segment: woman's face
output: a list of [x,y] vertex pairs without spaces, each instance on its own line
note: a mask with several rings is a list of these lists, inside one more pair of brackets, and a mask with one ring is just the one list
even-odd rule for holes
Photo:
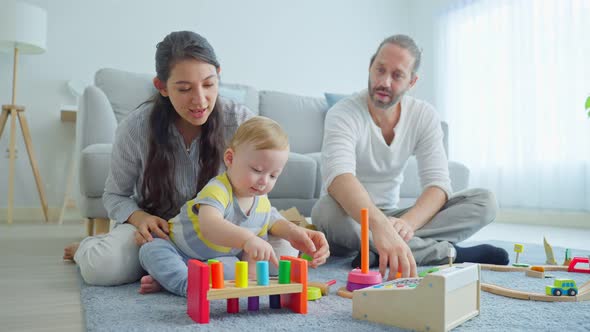
[[174,64],[169,77],[164,86],[160,86],[159,90],[162,95],[169,98],[175,110],[186,124],[199,127],[206,122],[215,105],[218,94],[219,84],[218,71],[216,67],[208,63],[194,59],[185,59]]

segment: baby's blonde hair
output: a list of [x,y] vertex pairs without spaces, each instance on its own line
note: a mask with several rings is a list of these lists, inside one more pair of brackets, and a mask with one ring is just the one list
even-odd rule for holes
[[256,150],[264,150],[268,149],[275,150],[289,150],[289,142],[287,134],[277,122],[269,118],[261,116],[256,116],[251,118],[240,125],[230,142],[228,147],[234,150],[239,146],[246,143],[253,144]]

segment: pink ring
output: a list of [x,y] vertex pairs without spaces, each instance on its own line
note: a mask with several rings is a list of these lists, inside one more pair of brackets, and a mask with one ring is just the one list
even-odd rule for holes
[[369,271],[366,274],[362,273],[360,269],[353,269],[348,275],[348,282],[351,282],[357,284],[373,285],[381,283],[382,279],[381,274],[377,271]]

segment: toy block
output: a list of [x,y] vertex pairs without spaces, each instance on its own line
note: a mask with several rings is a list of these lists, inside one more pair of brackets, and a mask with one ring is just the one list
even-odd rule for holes
[[[239,297],[257,297],[267,295],[279,295],[279,301],[294,312],[307,314],[307,260],[282,255],[281,260],[286,260],[291,266],[288,283],[281,284],[278,280],[268,280],[268,262],[266,262],[266,274],[261,273],[262,277],[255,281],[248,280],[244,284],[243,277],[233,280],[214,283],[220,288],[210,288],[210,280],[218,279],[219,272],[223,275],[222,263],[214,262],[209,265],[197,260],[188,260],[187,313],[195,322],[203,324],[209,322],[210,306],[209,300],[222,299],[227,299],[227,313],[237,313],[239,309]],[[236,275],[247,274],[247,264],[244,273],[237,271],[243,269],[236,265]],[[264,282],[268,285],[258,285]],[[249,298],[249,308],[251,307]]]
[[[279,274],[278,278],[279,280],[279,284],[289,284],[291,276],[290,272],[291,268],[291,262],[287,260],[279,260]],[[281,301],[279,295],[271,295],[270,300],[269,298],[270,303],[270,307],[274,309],[281,309]]]
[[304,259],[310,262],[313,260],[313,257],[305,253],[301,253],[300,256],[300,258]]
[[[568,267],[568,272],[589,273],[590,273],[590,267],[589,258],[581,257],[574,257],[571,261]],[[584,264],[584,263],[589,267],[580,267],[582,268],[577,267],[577,264]]]
[[532,266],[531,268],[526,270],[525,274],[529,277],[540,278],[545,278],[545,274],[544,271],[545,271],[544,267],[540,266]]
[[281,309],[281,302],[280,295],[272,295],[270,296],[269,297],[269,307],[272,309]]
[[[268,261],[257,261],[256,264],[256,271],[257,285],[261,286],[265,286],[269,285],[269,274]],[[252,297],[248,297],[248,311],[255,311],[259,310],[259,296],[254,296]]]
[[568,248],[566,248],[564,261],[562,265],[569,266],[570,263],[572,259],[571,256],[571,250]]
[[[353,269],[348,275],[346,290],[351,292],[352,291],[378,284],[382,282],[382,277],[379,271],[369,271],[369,217],[367,208],[361,208],[361,219],[360,223],[361,227],[361,268]],[[344,293],[339,291],[339,294]]]
[[207,296],[209,289],[209,266],[197,260],[188,260],[188,274],[187,297],[187,313],[196,323],[205,324],[209,322],[209,315],[210,305]]
[[[235,288],[248,288],[248,262],[240,261],[235,263]],[[227,300],[227,313],[239,313],[239,298],[231,298]]]
[[280,260],[288,260],[291,262],[290,281],[293,283],[299,283],[302,287],[301,292],[291,292],[291,294],[281,295],[281,304],[288,307],[294,312],[303,314],[307,314],[307,307],[308,269],[307,261],[303,259],[287,256],[281,256]]
[[353,318],[386,324],[401,328],[419,331],[447,331],[478,315],[480,310],[480,270],[478,264],[468,263],[461,263],[429,274],[422,278],[404,278],[393,280],[352,292],[353,310]]
[[212,288],[217,289],[223,288],[224,286],[224,281],[223,264],[220,262],[214,262],[209,265],[210,269],[211,284]]
[[319,288],[310,286],[308,288],[308,301],[314,301],[321,298],[322,296],[321,290]]
[[268,261],[257,261],[256,265],[257,285],[266,286],[264,285],[269,285],[269,268]]
[[239,311],[239,299],[237,298],[229,298],[231,299],[227,299],[227,313],[238,313]]
[[369,229],[369,224],[368,209],[364,208],[361,211],[361,233],[362,237],[361,246],[361,270],[362,274],[367,274],[369,271],[369,243],[368,239]]
[[224,289],[210,289],[207,295],[207,300],[213,300],[244,297],[287,294],[301,292],[303,288],[301,284],[278,284],[278,280],[270,280],[270,284],[267,286],[258,286],[252,280],[247,288],[239,288],[235,286],[235,282],[226,280]]
[[543,239],[544,247],[547,259],[546,260],[546,264],[553,265],[557,265],[557,263],[554,256],[553,250],[551,246],[548,242],[546,238],[544,237]]
[[524,265],[519,265],[519,254],[523,252],[524,250],[524,248],[522,244],[515,244],[514,247],[514,251],[516,252],[516,256],[515,263],[512,265],[517,266],[522,266]]
[[259,310],[259,297],[257,296],[253,297],[248,297],[248,311],[255,311]]

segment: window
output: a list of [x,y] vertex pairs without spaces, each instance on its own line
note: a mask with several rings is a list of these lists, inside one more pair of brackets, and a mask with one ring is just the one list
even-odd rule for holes
[[580,210],[590,211],[590,120],[586,115],[584,103],[590,92],[590,0],[473,0],[456,2],[439,17],[437,43],[437,104],[449,123],[450,157],[465,163],[471,170],[471,186],[488,188],[495,192],[501,207]]

